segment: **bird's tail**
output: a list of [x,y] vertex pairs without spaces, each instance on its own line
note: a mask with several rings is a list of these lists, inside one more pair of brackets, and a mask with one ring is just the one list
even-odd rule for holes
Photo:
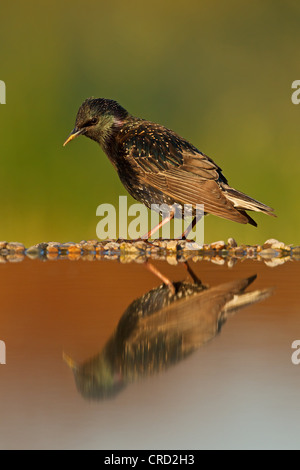
[[253,291],[248,293],[244,293],[240,295],[235,295],[231,301],[226,304],[224,311],[227,314],[232,314],[236,312],[236,311],[240,309],[261,301],[271,296],[274,290],[273,288],[265,288],[267,289]]
[[224,310],[223,310],[225,314],[233,314],[240,309],[261,301],[269,297],[273,294],[274,290],[273,288],[268,288],[249,292],[245,292],[246,288],[256,280],[257,274],[239,282],[238,287],[234,293],[235,294],[231,300],[226,303]]
[[250,197],[243,193],[228,186],[224,187],[226,193],[226,197],[232,202],[237,209],[244,210],[249,210],[258,212],[262,212],[271,216],[276,217],[276,214],[274,214],[274,209]]

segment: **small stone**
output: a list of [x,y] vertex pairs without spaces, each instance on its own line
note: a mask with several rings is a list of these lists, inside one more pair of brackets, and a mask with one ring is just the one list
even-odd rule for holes
[[230,238],[229,237],[228,242],[229,247],[233,248],[238,246],[236,240],[234,238]]
[[176,256],[176,254],[175,254],[171,256],[166,256],[166,260],[168,264],[173,265],[177,265],[178,263]]
[[183,260],[188,261],[192,259],[193,256],[194,258],[196,252],[190,251],[186,251],[182,253],[181,257],[181,261]]
[[122,241],[124,242],[121,242],[118,249],[123,252],[128,253],[138,253],[139,251],[135,244],[131,243],[127,241]]
[[234,250],[234,256],[239,257],[237,258],[241,258],[245,256],[245,251],[243,247],[236,247],[238,248]]
[[219,241],[215,242],[210,245],[211,249],[216,250],[221,250],[225,248],[225,246],[226,246],[224,241]]
[[290,259],[288,258],[290,257],[287,257],[283,258],[274,258],[270,260],[266,260],[264,261],[267,266],[271,267],[275,267],[283,264]]
[[119,258],[119,254],[115,254],[109,253],[111,254],[107,254],[102,257],[105,259],[114,260],[118,260]]
[[91,253],[87,252],[85,253],[81,256],[81,258],[82,260],[87,261],[94,261],[95,257],[95,255]]
[[160,249],[166,249],[168,241],[166,240],[165,240],[158,239],[154,240],[152,245],[158,247]]
[[66,256],[68,254],[69,246],[70,248],[70,243],[65,243],[60,245],[59,246],[59,251],[60,257]]
[[7,261],[12,262],[21,262],[25,258],[25,254],[21,253],[12,253],[14,254],[10,254],[6,256]]
[[86,252],[94,252],[95,250],[95,246],[92,244],[88,242],[83,242],[85,243],[80,244],[81,249]]
[[291,251],[291,247],[287,245],[286,246],[283,242],[279,242],[277,243],[273,243],[272,245],[272,249],[284,251]]
[[114,242],[116,242],[116,240],[110,239],[104,239],[106,240],[102,240],[97,243],[99,243],[104,246],[109,243]]
[[150,246],[150,253],[151,255],[155,254],[159,252],[159,248],[158,246],[154,246],[152,243]]
[[131,254],[127,253],[124,253],[120,255],[119,260],[122,264],[127,264],[133,262],[135,260],[135,256]]
[[38,246],[31,246],[33,247],[29,247],[26,251],[26,255],[30,258],[33,259],[37,258],[41,255],[42,251]]
[[203,257],[204,256],[199,255],[194,256],[192,257],[192,261],[196,263],[202,261]]
[[74,251],[73,252],[69,252],[68,255],[68,259],[72,261],[76,261],[80,259],[81,257],[81,251],[78,252]]
[[100,240],[93,239],[92,240],[88,240],[86,243],[96,246],[99,241]]
[[167,242],[167,246],[166,247],[168,251],[174,251],[176,252],[177,250],[178,240],[171,240]]
[[119,243],[110,241],[111,242],[106,243],[104,249],[106,251],[119,251],[120,249],[120,245]]
[[8,242],[4,241],[1,241],[0,244],[0,251],[5,248],[6,248],[6,246]]
[[211,260],[212,263],[220,265],[224,265],[225,264],[225,260],[222,257],[218,256],[214,256],[216,257],[212,257]]
[[31,248],[35,248],[40,250],[42,251],[46,251],[48,246],[48,243],[40,243],[38,244],[37,244],[30,248],[31,250]]
[[147,244],[146,242],[142,240],[138,240],[135,244],[136,248],[140,251],[144,251],[146,250],[148,245]]
[[265,248],[267,249],[263,249],[260,253],[260,256],[265,259],[275,258],[278,257],[278,252],[275,250],[271,248]]
[[25,248],[23,244],[15,242],[11,242],[6,244],[6,248],[8,251],[17,252],[24,252],[25,250]]
[[230,258],[229,259],[227,263],[228,267],[228,268],[232,268],[237,262],[238,261],[236,257],[232,257]]
[[66,252],[60,252],[59,255],[59,259],[68,259],[68,253]]
[[76,245],[70,245],[68,249],[69,256],[68,256],[70,259],[70,255],[79,255],[77,254],[81,255],[81,247],[79,245],[75,244]]
[[59,250],[58,246],[52,245],[54,246],[48,246],[47,249],[47,253],[51,255],[58,255],[59,251]]
[[47,259],[52,261],[53,260],[57,260],[59,256],[59,254],[57,250],[56,252],[54,248],[53,247],[52,251],[48,251],[47,254]]
[[52,246],[50,247],[54,246],[59,247],[60,245],[60,243],[58,242],[49,242],[47,243],[48,247]]
[[300,261],[300,250],[293,252],[291,258],[291,259],[296,261]]
[[157,260],[160,259],[159,254],[158,256],[158,252],[151,252],[150,258],[153,260]]
[[247,257],[252,258],[256,258],[256,248],[254,247],[248,246],[246,249]]
[[206,244],[204,244],[202,248],[204,251],[209,251],[210,249],[210,245]]
[[275,239],[269,239],[264,243],[262,248],[265,249],[271,248],[274,249],[278,249],[280,250],[285,248],[285,244]]
[[146,262],[148,258],[145,253],[141,254],[137,255],[139,256],[135,256],[133,261],[136,263],[141,264],[146,263]]
[[184,240],[180,240],[178,245],[178,249],[179,248],[185,251],[200,251],[202,248],[202,246],[197,243],[193,241]]

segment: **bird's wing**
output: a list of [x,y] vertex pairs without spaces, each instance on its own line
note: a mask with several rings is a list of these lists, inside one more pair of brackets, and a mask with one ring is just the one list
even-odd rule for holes
[[226,180],[221,173],[221,168],[213,162],[214,161],[201,152],[189,142],[182,138],[174,132],[158,124],[146,121],[141,120],[130,123],[120,131],[119,142],[125,155],[129,160],[134,159],[138,167],[145,172],[156,173],[163,171],[180,167],[200,177],[207,179],[219,179]]
[[[195,349],[210,340],[217,334],[222,323],[221,319],[226,320],[227,314],[227,305],[231,305],[234,298],[240,296],[251,282],[255,279],[255,275],[249,279],[237,280],[207,289],[190,297],[178,300],[146,317],[140,317],[136,325],[127,341],[126,348],[136,346],[143,342],[151,344],[161,335],[165,337],[167,342],[171,343],[172,338],[180,336],[183,340],[181,346],[188,349]],[[235,311],[251,303],[244,303],[240,302]],[[259,301],[266,297],[257,297],[253,302]]]
[[142,121],[125,130],[120,140],[123,147],[124,156],[135,170],[138,177],[142,184],[147,184],[163,192],[174,199],[177,203],[196,205],[204,204],[204,212],[242,223],[248,223],[248,218],[235,209],[233,203],[226,198],[219,183],[227,183],[226,178],[222,175],[221,168],[215,164],[212,160],[188,142],[172,131],[156,124]]
[[227,199],[219,185],[215,180],[205,180],[193,175],[185,170],[179,169],[177,170],[168,170],[159,174],[146,174],[141,176],[141,180],[145,183],[158,189],[174,199],[178,203],[182,205],[189,204],[193,206],[204,204],[204,213],[208,213],[242,223],[248,223],[248,218],[234,208],[233,204]]

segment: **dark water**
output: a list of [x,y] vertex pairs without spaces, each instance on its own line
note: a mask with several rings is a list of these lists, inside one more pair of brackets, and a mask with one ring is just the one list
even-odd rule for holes
[[141,264],[121,264],[115,261],[33,261],[27,259],[20,263],[7,263],[0,266],[1,305],[0,338],[6,344],[6,365],[0,365],[0,404],[1,410],[0,449],[75,448],[124,449],[237,448],[299,448],[300,414],[299,400],[300,368],[292,363],[292,342],[300,338],[299,263],[288,262],[273,269],[256,261],[239,263],[230,269],[207,262],[191,263],[192,272],[188,273],[184,265],[171,266],[164,262],[152,262],[157,269],[174,282],[175,293],[163,286],[160,280]]

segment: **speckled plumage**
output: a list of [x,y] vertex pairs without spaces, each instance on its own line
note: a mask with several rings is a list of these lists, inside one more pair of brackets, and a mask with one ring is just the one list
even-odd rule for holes
[[198,204],[204,204],[204,212],[244,224],[249,223],[256,226],[256,222],[247,214],[246,210],[261,212],[274,216],[273,209],[230,187],[219,166],[211,159],[186,140],[171,130],[161,125],[132,116],[115,101],[106,99],[87,99],[81,106],[77,114],[75,127],[66,143],[78,134],[83,134],[99,143],[116,169],[123,184],[132,197],[150,208],[151,204],[158,204],[179,205],[189,204],[194,207]]
[[241,279],[211,287],[202,284],[190,269],[194,281],[174,282],[175,293],[171,292],[168,286],[162,285],[153,289],[131,303],[122,316],[114,333],[100,352],[95,356],[78,366],[71,360],[67,360],[73,369],[77,387],[84,398],[98,400],[114,397],[129,384],[163,371],[185,359],[215,337],[220,331],[228,316],[251,304],[261,301],[273,293],[271,289],[260,290],[245,292],[246,288],[255,280],[256,276],[245,279]]

